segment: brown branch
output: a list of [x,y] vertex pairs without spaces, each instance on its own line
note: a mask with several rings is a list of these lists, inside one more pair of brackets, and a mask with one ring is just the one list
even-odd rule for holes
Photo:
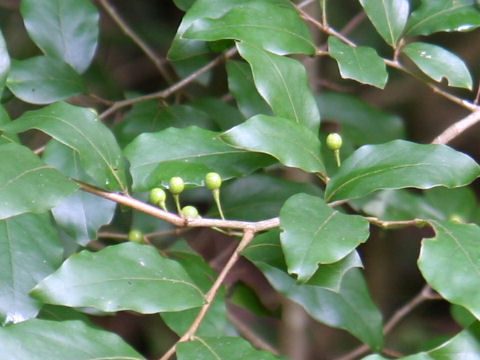
[[386,221],[379,219],[375,217],[364,217],[367,221],[382,228],[386,229],[394,227],[415,226],[421,226],[427,223],[425,222],[427,221],[420,219],[416,219],[400,221]]
[[208,292],[205,299],[206,303],[202,307],[200,311],[190,327],[187,331],[159,360],[168,360],[175,352],[177,347],[180,342],[188,341],[192,339],[202,322],[213,302],[222,284],[229,273],[240,257],[241,252],[253,239],[256,231],[252,228],[246,228],[242,239],[232,255]]
[[[419,305],[428,300],[443,299],[435,295],[432,289],[427,283],[418,294],[396,311],[383,327],[383,334],[386,335],[391,332],[392,329]],[[342,356],[335,359],[336,360],[352,360],[361,355],[367,353],[371,348],[367,345],[363,344],[350,352]]]
[[81,190],[97,195],[148,214],[166,221],[176,226],[183,227],[214,227],[230,229],[252,229],[256,232],[268,230],[280,226],[280,221],[278,217],[261,221],[255,222],[231,220],[227,220],[203,218],[185,218],[173,213],[165,211],[159,208],[123,194],[104,190],[79,181],[77,181]]
[[480,107],[477,107],[477,110],[473,112],[464,118],[458,121],[451,125],[446,129],[431,142],[434,144],[446,144],[455,138],[480,121]]
[[181,89],[195,80],[203,74],[226,60],[236,54],[236,48],[232,48],[214,59],[202,67],[176,83],[165,89],[157,92],[116,102],[99,116],[101,120],[120,109],[141,102],[154,99],[164,99]]
[[147,55],[154,64],[162,76],[167,82],[168,84],[172,84],[174,81],[166,69],[164,65],[164,60],[157,57],[153,50],[140,38],[120,16],[113,6],[106,0],[98,0],[98,2],[109,15],[126,35],[131,38],[134,43],[138,45],[143,52]]

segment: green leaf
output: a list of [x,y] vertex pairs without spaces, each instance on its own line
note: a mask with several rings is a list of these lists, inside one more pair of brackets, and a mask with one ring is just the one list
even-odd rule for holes
[[[278,238],[279,230],[273,230],[264,234],[258,235],[242,253],[259,268],[273,287],[278,291],[300,305],[315,319],[327,325],[347,330],[353,335],[365,342],[375,349],[380,349],[382,345],[382,321],[381,314],[371,299],[361,272],[352,268],[359,266],[358,254],[353,253],[340,262],[329,265],[321,265],[309,282],[301,285],[285,272],[286,267]],[[325,289],[319,284],[326,285]]]
[[380,1],[376,0],[360,0],[360,2],[371,21],[379,33],[389,45],[395,48],[407,22],[409,11],[409,4],[408,0],[384,0]]
[[184,11],[187,11],[192,5],[195,1],[196,0],[173,0],[173,1],[178,8]]
[[0,320],[3,324],[21,322],[36,316],[41,306],[39,302],[29,296],[29,291],[42,279],[56,270],[62,261],[63,249],[59,241],[56,229],[52,226],[49,215],[24,214],[0,221],[0,266],[1,270],[0,275]]
[[39,213],[48,210],[57,205],[67,196],[74,192],[78,187],[75,183],[69,180],[62,174],[50,166],[46,165],[26,147],[13,143],[0,145],[0,159],[2,159],[2,170],[0,173],[0,220],[27,212],[32,212]]
[[121,146],[124,147],[134,140],[134,138],[143,133],[160,131],[170,127],[182,128],[194,125],[203,128],[211,130],[215,130],[216,128],[214,123],[211,119],[209,114],[202,110],[197,109],[189,105],[176,105],[159,108],[158,101],[154,100],[135,104],[122,121],[116,126],[114,131]]
[[92,307],[109,312],[124,310],[131,310],[143,313],[155,313],[165,311],[178,311],[203,305],[203,293],[194,283],[182,267],[175,261],[162,257],[157,250],[149,246],[132,243],[124,243],[118,245],[110,246],[98,252],[94,253],[85,250],[72,256],[63,263],[59,270],[42,281],[31,292],[32,296],[46,303],[76,307]]
[[10,58],[4,37],[1,31],[0,32],[0,96],[2,95],[5,85],[8,73],[10,69],[10,62],[11,64]]
[[[0,144],[10,143],[14,142],[16,143],[20,143],[20,140],[19,140],[17,135],[15,134],[3,132],[0,131]],[[4,107],[0,105],[0,128],[4,125],[9,123],[12,121],[11,120],[7,112]]]
[[[235,107],[230,105],[218,98],[212,97],[206,97],[202,98],[197,98],[189,104],[195,109],[203,111],[217,126],[216,128],[222,130],[226,130],[241,123],[245,120],[240,111]],[[192,122],[191,125],[197,125]]]
[[407,24],[407,35],[412,37],[418,35],[428,35],[440,31],[467,31],[472,30],[480,26],[480,12],[478,9],[478,4],[473,0],[422,0],[421,6],[412,13]]
[[6,82],[7,86],[14,95],[25,102],[36,104],[46,104],[65,99],[83,92],[85,88],[84,87],[83,79],[76,73],[74,69],[64,62],[56,59],[42,56],[38,56],[23,60],[13,60],[9,74]]
[[272,163],[272,158],[262,154],[248,152],[230,147],[218,138],[218,133],[194,127],[190,127],[182,129],[171,128],[155,133],[144,133],[138,137],[123,150],[130,163],[134,190],[144,191],[160,185],[168,187],[169,179],[174,176],[181,176],[187,184],[203,185],[205,175],[209,172],[218,172],[225,179],[244,175]]
[[120,149],[112,133],[98,118],[97,114],[90,109],[74,106],[63,102],[59,102],[38,110],[27,112],[14,122],[2,127],[3,130],[19,133],[33,128],[43,131],[58,141],[66,145],[77,153],[88,175],[107,188],[113,190],[126,190],[125,162]]
[[0,327],[0,347],[4,353],[8,355],[9,360],[41,360],[50,359],[75,360],[93,360],[104,359],[127,360],[140,360],[145,359],[117,335],[97,328],[78,320],[64,321],[60,322],[48,320],[33,319],[22,323],[4,327]]
[[344,276],[339,290],[336,291],[318,286],[298,283],[286,273],[278,268],[266,263],[254,261],[256,266],[263,272],[272,286],[278,291],[300,305],[315,319],[329,326],[344,329],[364,342],[368,344],[374,349],[380,349],[382,345],[382,322],[381,315],[369,296],[365,281],[359,271],[354,269],[347,272]]
[[190,360],[194,359],[203,360],[273,360],[280,359],[269,352],[257,350],[250,345],[246,340],[238,337],[221,337],[217,338],[209,337],[204,338],[198,338],[194,341],[182,342],[177,345],[177,354],[178,360]]
[[467,185],[480,175],[480,167],[472,158],[445,145],[428,144],[428,145],[418,144],[402,140],[396,140],[380,145],[365,145],[360,148],[344,161],[338,173],[333,176],[327,186],[325,193],[326,202],[341,199],[351,199],[364,196],[376,190],[387,189],[396,189],[410,187],[426,189],[438,186],[442,186],[450,188]]
[[471,90],[473,81],[468,69],[462,59],[449,51],[439,46],[421,42],[414,42],[403,47],[402,51],[427,75],[431,78],[439,82],[444,78],[448,79],[449,86],[465,88]]
[[311,278],[317,269],[319,264],[327,264],[337,262],[349,254],[361,243],[367,240],[369,236],[369,226],[367,221],[361,216],[343,214],[331,208],[320,198],[304,194],[297,194],[287,200],[281,210],[280,219],[282,229],[281,240],[289,273],[297,274],[299,282],[304,282]]
[[328,44],[330,55],[337,61],[342,78],[354,79],[359,82],[372,85],[382,89],[386,86],[388,75],[384,61],[373,48],[362,46],[353,47],[344,43],[336,37],[330,36],[328,40]]
[[196,0],[183,17],[171,46],[168,52],[168,58],[174,61],[184,60],[195,56],[209,52],[209,50],[205,42],[197,40],[192,40],[183,38],[183,35],[195,20],[205,18],[210,18],[214,19],[222,16],[234,7],[245,2],[244,0]]
[[477,243],[480,236],[480,228],[473,224],[461,224],[450,222],[444,222],[431,220],[430,223],[434,229],[436,237],[423,239],[418,264],[419,268],[429,285],[442,295],[446,299],[452,303],[464,306],[478,319],[480,319],[480,305],[478,301],[480,294],[480,248]]
[[45,55],[62,60],[71,65],[79,73],[83,73],[89,66],[94,56],[97,45],[99,30],[99,14],[97,8],[88,0],[48,0],[40,2],[35,0],[21,0],[21,12],[28,34]]
[[[84,246],[92,240],[97,238],[97,231],[103,225],[110,223],[114,215],[116,203],[112,201],[84,191],[77,191],[68,197],[60,204],[53,208],[52,212],[56,222],[62,229],[80,245]],[[48,164],[53,166],[62,172],[62,173],[74,178],[91,184],[95,183],[85,172],[80,163],[79,155],[69,148],[58,142],[52,140],[47,146],[43,154],[43,160]]]
[[359,98],[347,94],[332,92],[324,92],[317,96],[317,102],[324,120],[329,121],[334,121],[340,124],[342,136],[350,141],[355,145],[359,145],[381,143],[405,137],[405,128],[402,120],[399,116],[385,112],[365,102]]
[[261,115],[256,115],[242,124],[237,126],[222,134],[220,138],[235,147],[246,150],[265,153],[271,155],[279,160],[283,164],[290,167],[296,167],[308,172],[325,173],[325,168],[321,156],[321,144],[317,135],[300,123],[296,123],[284,118]]
[[250,64],[252,71],[255,84],[258,91],[261,95],[271,107],[276,116],[287,118],[304,125],[316,134],[318,131],[320,120],[320,115],[313,96],[308,84],[306,72],[304,66],[297,60],[273,54],[246,43],[237,43],[237,48],[241,56]]
[[466,222],[473,220],[477,204],[475,194],[472,189],[465,187],[449,189],[440,187],[438,188],[430,189],[424,192],[425,201],[433,208],[443,215],[438,220],[460,219]]
[[[171,253],[173,258],[182,265],[197,286],[205,293],[210,289],[217,275],[203,259],[198,255],[184,251],[173,251]],[[227,326],[227,314],[226,305],[224,300],[225,292],[222,288],[217,295],[196,333],[199,336],[221,336],[225,335]],[[189,309],[184,311],[165,313],[160,314],[167,325],[180,336],[184,334],[189,328],[200,311],[199,309]]]
[[271,111],[268,105],[260,95],[255,87],[255,85],[249,65],[247,63],[239,61],[228,61],[226,65],[229,89],[234,96],[239,109],[247,119],[259,113],[270,115]]
[[[422,196],[412,193],[407,190],[382,190],[374,193],[360,199],[355,199],[350,202],[355,210],[364,212],[383,220],[390,221],[410,220],[415,218],[424,219],[433,219],[444,220],[449,219],[442,212],[442,211],[431,204]],[[444,188],[436,188],[427,191],[430,191]],[[457,190],[462,188],[448,190]]]
[[301,53],[311,55],[315,54],[315,46],[313,40],[305,23],[300,17],[294,6],[287,0],[258,0],[245,2],[240,6],[236,6],[219,18],[202,18],[195,20],[183,34],[183,38],[210,41],[226,39],[233,39],[243,41],[277,54],[282,55],[293,53]]
[[[226,217],[230,219],[235,219],[257,221],[278,216],[283,203],[292,195],[303,192],[313,195],[321,196],[322,193],[319,187],[306,183],[299,183],[262,174],[256,174],[235,180],[224,185],[221,190],[221,198],[223,211]],[[214,216],[218,215],[214,212]]]

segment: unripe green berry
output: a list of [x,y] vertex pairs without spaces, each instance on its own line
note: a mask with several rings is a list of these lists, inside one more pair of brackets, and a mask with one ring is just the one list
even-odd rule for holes
[[164,190],[160,188],[153,188],[150,192],[150,196],[149,198],[151,203],[157,205],[161,203],[164,203],[166,199],[166,194]]
[[205,178],[205,183],[208,189],[209,188],[211,190],[215,190],[220,188],[222,183],[222,181],[221,177],[218,173],[214,172],[211,172],[207,174]]
[[129,232],[128,236],[128,240],[134,242],[138,243],[142,243],[143,241],[144,236],[142,232],[143,231],[141,231],[137,229],[133,229]]
[[184,182],[182,178],[177,176],[178,177],[173,177],[170,179],[169,186],[171,193],[177,195],[184,191]]
[[327,136],[326,141],[326,143],[327,147],[331,150],[339,150],[342,146],[342,137],[337,133],[331,133]]
[[188,205],[188,206],[183,207],[181,212],[183,216],[188,217],[195,218],[199,216],[198,209],[197,211],[196,207]]

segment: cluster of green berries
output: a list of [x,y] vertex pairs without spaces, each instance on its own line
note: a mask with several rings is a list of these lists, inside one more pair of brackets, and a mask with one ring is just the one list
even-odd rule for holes
[[[181,177],[175,176],[170,179],[169,184],[169,190],[173,196],[176,203],[179,214],[186,217],[199,217],[198,210],[194,206],[188,205],[180,209],[179,196],[185,189],[185,182]],[[149,199],[151,203],[157,205],[166,211],[166,200],[167,196],[166,193],[162,188],[156,187],[151,190]],[[221,176],[215,172],[210,172],[205,177],[205,184],[213,193],[218,192],[221,186],[222,182]]]

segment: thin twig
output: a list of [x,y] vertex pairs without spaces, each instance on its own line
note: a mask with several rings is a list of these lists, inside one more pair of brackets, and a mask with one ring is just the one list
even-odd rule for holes
[[127,36],[131,38],[133,42],[137,44],[141,49],[150,59],[154,64],[162,76],[168,84],[172,84],[174,81],[166,69],[164,65],[164,60],[156,56],[154,52],[130,27],[120,16],[114,7],[106,0],[98,0],[99,3],[115,22]]
[[455,138],[474,125],[480,122],[480,107],[478,109],[467,116],[451,125],[446,129],[431,142],[434,144],[446,144]]
[[385,229],[391,228],[394,227],[417,226],[426,224],[426,221],[421,219],[416,219],[400,221],[384,221],[375,217],[365,217],[366,220],[372,224],[376,225]]
[[[441,297],[435,296],[431,287],[427,283],[419,293],[395,312],[392,316],[387,322],[383,328],[383,334],[386,335],[391,332],[391,330],[420,304],[427,300],[432,300],[441,299]],[[361,355],[367,353],[371,348],[367,345],[363,344],[350,352],[342,356],[335,359],[336,360],[352,360]]]
[[232,48],[214,59],[202,67],[176,83],[165,89],[157,92],[116,102],[99,116],[101,120],[120,109],[141,102],[154,99],[164,99],[186,86],[203,74],[226,60],[236,54],[236,48]]
[[255,222],[231,220],[227,220],[203,218],[190,218],[180,217],[179,215],[165,211],[159,208],[123,194],[114,192],[110,192],[79,181],[77,181],[81,190],[103,197],[134,209],[148,214],[166,221],[176,226],[183,227],[214,227],[230,229],[238,229],[242,230],[251,228],[256,232],[264,231],[280,226],[280,221],[278,217],[261,221]]
[[241,252],[253,239],[256,231],[252,228],[246,228],[244,231],[244,235],[236,249],[206,295],[205,299],[206,303],[202,307],[200,311],[190,327],[180,339],[158,360],[167,360],[175,353],[177,346],[180,342],[188,341],[192,339],[202,322],[214,300],[218,292],[226,277],[229,273],[240,257]]

